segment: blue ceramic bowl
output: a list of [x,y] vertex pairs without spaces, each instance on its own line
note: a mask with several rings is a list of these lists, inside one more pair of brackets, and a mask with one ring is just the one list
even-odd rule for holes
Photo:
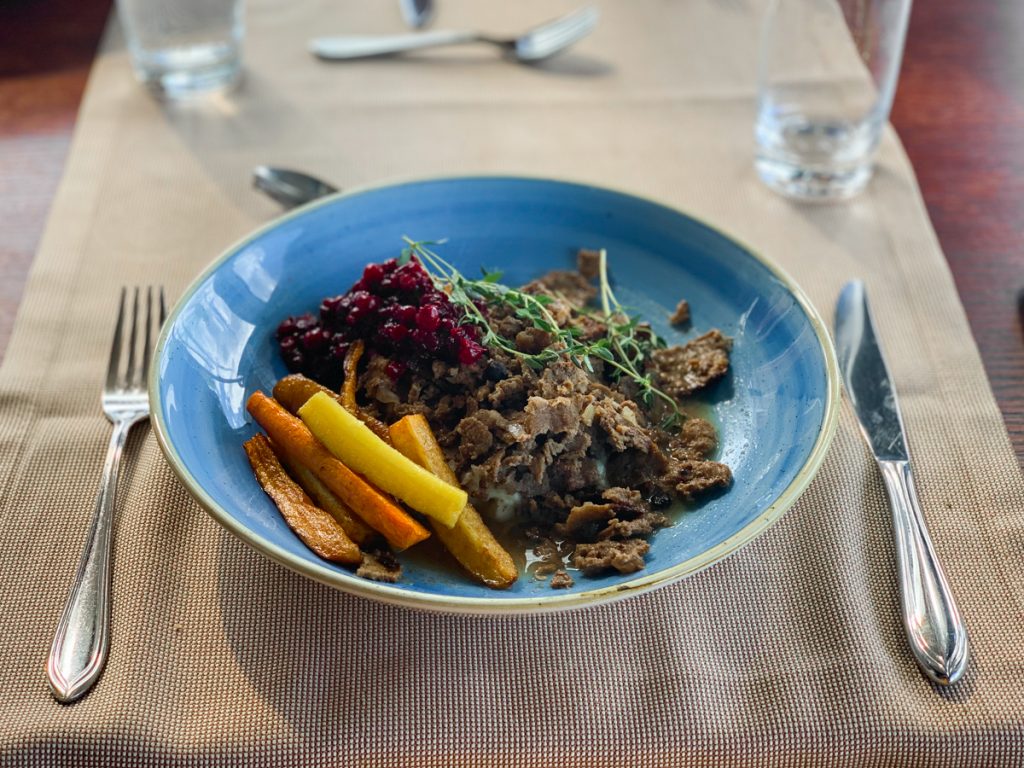
[[[823,322],[795,283],[774,265],[710,227],[662,204],[607,189],[543,179],[471,177],[434,179],[358,190],[324,199],[272,222],[227,251],[199,276],[173,310],[157,345],[150,393],[153,424],[167,460],[189,490],[219,523],[270,558],[314,579],[363,596],[416,607],[478,613],[550,609],[591,604],[666,584],[717,562],[767,529],[797,498],[820,465],[837,423],[838,380],[834,353]],[[256,431],[243,406],[250,392],[269,389],[286,372],[271,335],[282,317],[316,309],[322,297],[343,292],[360,276],[364,264],[396,256],[405,234],[417,239],[450,239],[440,253],[468,275],[483,265],[503,267],[508,284],[519,284],[556,267],[571,268],[578,247],[606,248],[619,300],[641,311],[672,344],[714,327],[735,338],[731,374],[708,393],[702,406],[720,429],[719,459],[734,469],[732,489],[681,513],[675,525],[654,535],[646,569],[638,574],[577,578],[575,587],[559,592],[525,574],[507,591],[488,590],[440,558],[402,554],[405,576],[396,586],[366,581],[313,555],[294,535],[254,479],[241,444]],[[694,331],[682,332],[669,326],[667,316],[682,296],[690,301]]]

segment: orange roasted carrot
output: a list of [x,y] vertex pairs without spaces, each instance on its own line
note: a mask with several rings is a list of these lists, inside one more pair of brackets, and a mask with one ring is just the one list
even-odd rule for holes
[[378,534],[359,517],[310,470],[305,466],[294,461],[278,447],[275,452],[280,452],[279,458],[289,473],[314,502],[318,506],[332,515],[351,539],[361,546],[378,538]]
[[[454,526],[448,527],[432,519],[429,521],[438,537],[448,550],[465,569],[489,587],[500,589],[509,587],[518,578],[518,570],[511,556],[496,539],[472,505],[467,503]],[[442,450],[425,418],[420,413],[404,417],[390,426],[393,443],[396,449],[450,485],[459,486],[458,479],[445,460]]]
[[361,338],[352,343],[346,354],[343,365],[344,379],[340,395],[338,399],[342,406],[362,421],[379,437],[390,445],[391,441],[389,430],[387,425],[362,410],[356,400],[356,393],[358,382],[358,364],[365,350],[365,345]]
[[267,433],[272,441],[294,461],[308,468],[334,493],[373,529],[381,533],[395,550],[402,550],[428,537],[429,531],[380,491],[350,469],[330,453],[312,434],[301,420],[289,413],[278,403],[261,392],[255,392],[248,400],[247,409],[254,419]]
[[290,478],[274,453],[266,436],[258,434],[243,444],[254,473],[262,488],[275,503],[288,525],[305,544],[319,556],[330,561],[351,564],[361,563],[362,557],[359,546],[348,537],[339,522],[329,513],[315,505],[298,485]]

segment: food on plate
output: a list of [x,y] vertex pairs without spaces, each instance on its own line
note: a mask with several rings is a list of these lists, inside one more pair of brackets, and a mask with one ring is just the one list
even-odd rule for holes
[[[345,293],[323,299],[319,313],[284,318],[275,334],[282,358],[291,372],[273,390],[283,408],[264,396],[249,407],[275,444],[274,423],[296,411],[310,426],[284,454],[313,472],[361,520],[384,534],[360,505],[387,503],[413,523],[424,512],[438,539],[468,572],[489,586],[508,587],[529,559],[530,573],[557,588],[572,586],[575,577],[641,571],[655,531],[670,524],[680,504],[731,485],[731,470],[713,459],[718,438],[713,424],[685,410],[683,402],[728,374],[732,340],[714,329],[682,345],[669,346],[646,321],[627,310],[615,295],[604,250],[580,250],[575,271],[553,271],[517,288],[503,284],[501,272],[486,269],[480,278],[466,277],[426,243],[407,240],[400,258],[366,265],[361,278]],[[326,454],[362,486],[362,498],[346,497],[313,465]],[[407,512],[388,496],[392,493],[412,508]]]
[[261,392],[256,392],[248,400],[247,409],[254,419],[266,432],[273,444],[295,461],[309,469],[354,512],[369,526],[384,536],[392,547],[400,551],[428,537],[430,532],[385,494],[362,478],[334,456],[317,440],[302,421],[288,412],[278,403]]
[[654,350],[651,354],[651,363],[660,384],[668,395],[675,398],[682,398],[692,394],[725,375],[729,366],[729,354],[732,341],[716,329],[706,333],[682,346]]
[[351,539],[359,545],[364,545],[372,542],[379,536],[368,526],[335,494],[311,471],[304,466],[291,460],[286,456],[281,456],[282,462],[287,470],[309,496],[318,506],[332,515]]
[[275,383],[272,391],[273,399],[294,415],[298,414],[299,408],[303,405],[316,393],[323,392],[329,396],[335,398],[340,397],[336,393],[319,383],[299,374],[292,374],[282,378]]
[[[298,420],[280,402],[257,391],[250,398],[247,408],[258,424],[281,443],[281,457],[301,487],[285,476],[305,505],[302,511],[312,515],[303,488],[321,507],[313,507],[319,521],[331,520],[353,541],[365,547],[375,542],[375,530],[380,532],[396,550],[402,549],[428,536],[426,530],[416,530],[417,523],[382,496],[381,492],[351,472]],[[408,454],[398,453],[399,459],[412,464],[417,474],[437,468],[441,481],[428,471],[424,472],[430,483],[441,482],[452,490],[446,491],[464,504],[451,524],[430,519],[441,540],[461,565],[490,588],[507,588],[519,576],[511,557],[494,538],[475,510],[465,505],[465,497],[443,459],[427,424],[411,422],[393,425]],[[287,521],[314,552],[338,562],[359,563],[356,574],[370,579],[395,582],[402,572],[397,561],[386,551],[375,549],[360,553],[355,543],[343,558],[325,556],[333,550],[306,536],[281,506]],[[331,391],[299,375],[280,380],[273,389],[293,410],[301,410],[313,399],[313,407],[341,408]],[[369,430],[346,411],[341,431],[327,418],[328,427],[343,437],[346,429]],[[260,443],[270,446],[270,440],[259,434],[245,445]],[[413,523],[412,539],[395,526],[406,526]],[[252,463],[258,479],[264,484],[256,463]],[[264,486],[275,501],[279,498]],[[372,433],[368,438],[380,442]]]
[[600,278],[601,251],[592,249],[583,248],[578,251],[577,256],[577,270],[582,277],[586,280],[591,281]]
[[255,475],[261,486],[278,508],[289,526],[303,542],[319,556],[331,561],[352,564],[361,563],[362,557],[359,546],[352,540],[334,517],[313,503],[303,490],[287,473],[275,454],[268,439],[263,435],[257,434],[245,443],[244,447]]
[[690,320],[690,308],[687,299],[681,299],[678,303],[669,320],[672,325],[680,326],[687,325]]
[[375,550],[370,552],[366,552],[360,565],[355,572],[357,576],[371,580],[395,583],[400,581],[402,573],[401,565],[393,553],[386,550]]
[[403,455],[378,437],[336,400],[321,392],[311,397],[299,410],[299,415],[313,434],[337,457],[380,489],[397,497],[413,509],[436,520],[449,527],[454,525],[467,502],[467,495],[459,486],[449,484]]
[[[510,554],[499,543],[472,505],[466,505],[454,526],[449,527],[435,521],[430,521],[435,533],[455,559],[468,571],[490,587],[503,588],[510,586],[518,577],[518,570]],[[409,414],[390,426],[393,445],[404,455],[451,485],[458,487],[458,480],[449,466],[441,448],[422,414]]]
[[369,429],[386,443],[390,444],[390,435],[388,426],[359,408],[356,399],[358,376],[358,366],[365,348],[363,341],[360,339],[353,342],[347,352],[344,362],[344,372],[345,376],[340,396],[338,400],[347,410],[366,424]]
[[[353,540],[362,545],[372,540],[375,534],[347,505],[332,492],[309,470],[299,463],[290,461],[284,456],[284,463],[287,469],[316,503],[336,517]],[[323,392],[332,397],[339,397],[335,393],[323,386],[299,374],[282,377],[273,387],[273,398],[293,415],[297,415],[298,410],[311,397],[318,392]]]
[[[277,328],[277,343],[284,362],[290,371],[301,373],[333,390],[339,390],[344,379],[344,360],[353,344],[362,342],[374,358],[385,345],[392,352],[384,364],[388,375],[399,379],[408,368],[406,357],[429,355],[433,359],[456,365],[474,365],[486,355],[477,327],[463,323],[465,314],[445,299],[445,294],[413,260],[400,267],[393,258],[385,264],[368,264],[361,280],[348,293],[323,299],[318,319],[311,314],[286,318]],[[411,299],[408,303],[388,301],[395,296]]]

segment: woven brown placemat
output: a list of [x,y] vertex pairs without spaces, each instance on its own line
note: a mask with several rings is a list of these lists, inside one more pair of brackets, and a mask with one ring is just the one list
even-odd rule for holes
[[[305,54],[306,38],[329,31],[394,31],[400,23],[393,3],[259,2],[250,4],[245,86],[233,96],[174,106],[159,105],[134,82],[116,28],[96,61],[70,156],[0,377],[0,765],[650,766],[784,764],[811,766],[1024,765],[1021,635],[1024,624],[1024,485],[910,167],[894,135],[885,135],[877,176],[866,193],[849,204],[807,208],[776,197],[756,182],[751,163],[755,42],[759,4],[722,0],[605,2],[599,30],[570,54],[542,67],[518,67],[476,48],[395,60],[327,66]],[[248,189],[248,169],[262,161],[308,168],[347,186],[400,176],[490,171],[569,177],[661,198],[732,233],[789,270],[824,311],[850,276],[866,279],[910,429],[919,489],[935,541],[969,626],[974,658],[965,680],[951,691],[938,691],[919,674],[902,638],[887,505],[879,479],[845,405],[834,446],[812,487],[778,525],[742,552],[678,585],[616,604],[562,615],[485,619],[416,613],[350,597],[291,573],[243,546],[209,519],[176,481],[147,428],[132,437],[117,517],[112,648],[106,672],[94,691],[74,706],[58,706],[48,694],[42,667],[86,533],[109,429],[98,402],[118,286],[161,281],[176,296],[207,261],[276,210]],[[512,31],[571,7],[571,3],[444,1],[439,24]],[[843,77],[845,58],[823,60],[822,77]]]

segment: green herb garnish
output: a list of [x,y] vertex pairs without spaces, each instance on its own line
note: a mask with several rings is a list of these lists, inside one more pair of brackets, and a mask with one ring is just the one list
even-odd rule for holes
[[[662,400],[671,410],[661,425],[667,429],[676,427],[685,417],[674,398],[655,386],[651,375],[642,372],[646,360],[654,349],[665,346],[665,342],[647,325],[628,313],[615,296],[608,277],[606,251],[600,250],[599,274],[601,310],[582,311],[607,326],[606,336],[593,341],[580,340],[580,329],[574,326],[560,327],[546,307],[552,302],[551,296],[530,294],[501,284],[502,272],[484,269],[481,279],[469,279],[429,248],[446,241],[415,241],[403,236],[406,245],[399,260],[403,264],[416,255],[438,289],[446,292],[450,301],[463,310],[467,322],[478,326],[482,333],[482,344],[522,359],[530,367],[538,370],[563,356],[590,373],[594,372],[592,358],[598,358],[608,366],[614,380],[625,376],[637,385],[639,397],[648,408],[653,407],[656,398]],[[508,308],[517,317],[548,334],[553,341],[539,353],[523,353],[513,343],[496,332],[478,306],[477,302]]]

